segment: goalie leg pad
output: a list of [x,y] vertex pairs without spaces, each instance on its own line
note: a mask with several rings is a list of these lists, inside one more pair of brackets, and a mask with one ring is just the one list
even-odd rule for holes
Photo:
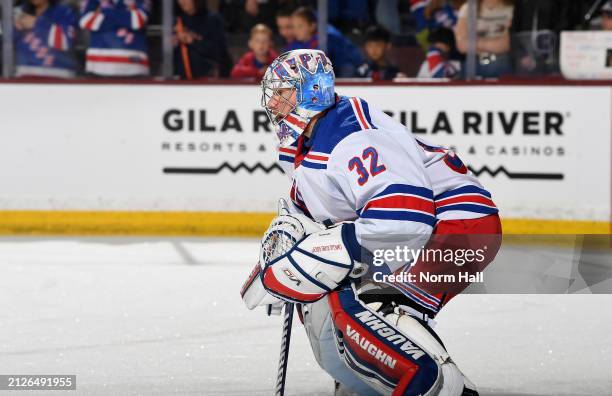
[[371,388],[371,386],[360,379],[353,370],[346,366],[338,351],[338,347],[331,319],[327,297],[316,302],[304,306],[304,325],[314,356],[321,368],[327,372],[334,380],[340,382],[344,388],[352,392],[351,394],[362,396],[376,396],[380,394]]
[[329,294],[328,300],[337,339],[338,349],[347,366],[374,389],[382,394],[405,395],[441,395],[450,396],[461,395],[464,384],[462,374],[454,364],[444,348],[419,321],[407,315],[396,313],[383,314],[376,311],[380,303],[366,304],[359,300],[355,287],[352,285]]

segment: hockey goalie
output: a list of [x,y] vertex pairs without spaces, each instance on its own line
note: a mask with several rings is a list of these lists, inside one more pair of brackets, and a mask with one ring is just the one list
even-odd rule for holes
[[[279,143],[279,160],[290,180],[289,207],[274,220],[265,234],[258,264],[248,277],[241,291],[243,300],[249,309],[264,305],[269,311],[279,311],[286,301],[296,303],[316,360],[345,394],[440,395],[477,395],[477,391],[452,360],[433,328],[434,318],[447,302],[467,287],[470,281],[453,282],[451,277],[461,273],[475,275],[493,260],[500,246],[501,227],[497,209],[490,195],[452,151],[415,137],[402,125],[361,98],[341,96],[335,92],[333,65],[321,50],[295,50],[281,55],[268,67],[262,82],[262,104],[275,128]],[[429,250],[460,253],[471,249],[481,252],[472,257],[456,254],[449,264],[448,256],[402,255],[397,253]],[[422,274],[445,275],[444,282],[431,281]]]

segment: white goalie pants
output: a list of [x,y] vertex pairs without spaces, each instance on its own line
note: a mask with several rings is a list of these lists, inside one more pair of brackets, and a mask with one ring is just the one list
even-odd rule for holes
[[352,285],[331,293],[327,297],[312,304],[304,306],[304,323],[316,360],[323,369],[346,388],[358,395],[433,395],[458,396],[462,394],[464,387],[464,377],[441,344],[421,322],[404,313],[397,307],[391,312],[382,313],[377,311],[381,304],[377,303],[364,304],[358,297],[358,291]]

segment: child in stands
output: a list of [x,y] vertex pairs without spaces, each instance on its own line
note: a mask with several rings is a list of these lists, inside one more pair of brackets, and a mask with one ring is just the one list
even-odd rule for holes
[[278,55],[272,47],[272,30],[267,26],[263,24],[257,24],[251,30],[248,45],[250,51],[243,55],[237,64],[233,68],[231,72],[231,77],[236,78],[255,78],[259,80],[262,78],[267,68]]

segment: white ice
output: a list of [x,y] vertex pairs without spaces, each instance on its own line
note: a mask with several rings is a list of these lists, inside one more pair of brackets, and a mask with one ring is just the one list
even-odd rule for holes
[[[266,317],[262,311],[246,311],[239,296],[240,286],[255,262],[258,251],[257,240],[100,238],[76,239],[5,238],[0,240],[0,374],[77,374],[77,394],[142,394],[271,395],[277,365],[281,322],[280,317]],[[461,295],[450,303],[438,316],[436,329],[459,367],[478,385],[482,395],[612,395],[612,295]],[[314,362],[301,324],[296,320],[291,346],[286,394],[297,395],[332,395],[333,382]]]

